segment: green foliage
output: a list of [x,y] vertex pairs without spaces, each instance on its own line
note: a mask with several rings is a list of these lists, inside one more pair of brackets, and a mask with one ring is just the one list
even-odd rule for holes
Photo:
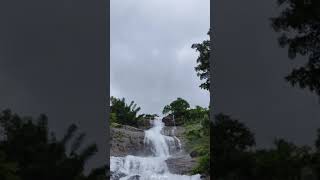
[[184,134],[187,140],[187,151],[192,152],[196,152],[198,155],[198,163],[192,173],[202,173],[209,174],[210,170],[210,155],[210,130],[209,109],[198,106],[194,108],[190,108],[189,103],[185,100],[181,98],[178,98],[172,102],[168,105],[165,106],[163,110],[163,114],[169,113],[172,115],[174,115],[176,124],[180,124],[184,126],[185,130]]
[[196,108],[190,109],[188,110],[187,117],[185,117],[192,121],[196,121],[198,120],[200,121],[207,117],[209,113],[209,110],[206,108],[201,107],[199,106],[194,107]]
[[110,118],[111,122],[119,123],[120,124],[134,126],[138,126],[139,122],[144,116],[144,114],[138,115],[138,111],[139,112],[141,108],[139,107],[132,101],[131,102],[128,106],[125,101],[125,98],[120,99],[113,97],[110,98],[111,103],[110,112]]
[[319,39],[320,31],[320,2],[317,0],[278,0],[278,5],[283,9],[279,16],[271,19],[273,29],[280,34],[278,41],[281,47],[288,47],[288,54],[289,58],[294,59],[297,55],[308,56],[308,62],[298,68],[293,69],[291,73],[285,79],[290,82],[292,86],[298,85],[302,88],[306,88],[320,95],[320,37]]
[[[210,137],[201,130],[205,128],[201,126],[197,126],[199,127],[194,128],[191,130],[187,129],[186,136],[188,140],[187,146],[187,150],[190,152],[196,152],[198,157],[198,162],[197,166],[193,169],[193,173],[195,174],[199,173],[204,174],[209,174],[210,172]],[[190,129],[191,124],[188,126]]]
[[193,169],[192,173],[195,174],[210,174],[210,155],[208,154],[206,155],[202,155],[204,156],[199,157],[198,161],[198,165]]
[[179,97],[177,99],[170,103],[170,105],[166,105],[163,110],[162,113],[165,114],[169,113],[173,114],[176,118],[178,118],[186,115],[187,112],[190,107],[189,103],[185,100]]
[[184,134],[188,141],[187,142],[187,151],[192,152],[196,152],[198,157],[198,162],[197,166],[193,169],[192,173],[209,174],[210,172],[210,127],[209,123],[208,110],[199,106],[198,106],[194,109],[190,109],[188,112],[186,123],[184,124],[185,128],[185,130]]
[[[77,179],[85,180],[89,179],[83,174],[84,166],[89,158],[91,158],[97,151],[97,146],[94,144],[89,145],[80,149],[81,146],[85,137],[85,133],[76,134],[77,126],[71,124],[62,139],[58,141],[53,133],[49,136],[49,133],[47,125],[47,118],[45,115],[41,115],[38,119],[28,118],[22,118],[9,110],[5,110],[0,115],[0,125],[4,132],[3,137],[0,142],[0,148],[4,155],[1,155],[0,162],[0,176],[5,177],[0,179],[9,179],[38,180],[73,180]],[[68,146],[67,145],[69,141],[71,144],[70,149],[70,153],[67,153]],[[94,179],[92,174],[90,178]],[[104,173],[98,175],[104,175]]]
[[111,122],[110,126],[113,128],[121,128],[122,126],[123,125],[113,122]]
[[[203,89],[208,90],[210,89],[210,54],[211,50],[210,45],[210,40],[206,40],[201,43],[196,43],[191,46],[191,47],[200,53],[197,59],[197,65],[195,68],[196,73],[197,71],[197,76],[201,77],[200,78],[200,80],[204,80],[206,81],[199,86],[199,87]],[[210,32],[210,30],[208,33],[209,36]]]

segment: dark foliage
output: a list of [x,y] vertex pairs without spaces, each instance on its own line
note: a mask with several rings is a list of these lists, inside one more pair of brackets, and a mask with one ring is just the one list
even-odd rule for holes
[[289,58],[294,59],[298,54],[304,56],[308,56],[308,62],[303,66],[293,69],[291,73],[285,79],[294,86],[298,85],[302,88],[307,88],[311,91],[320,95],[320,0],[278,0],[278,4],[283,10],[279,16],[271,19],[273,29],[281,34],[278,40],[281,47],[288,47],[288,54]]
[[238,121],[232,119],[228,116],[223,114],[219,114],[215,116],[215,121],[211,130],[212,132],[212,144],[209,145],[212,146],[213,159],[212,163],[212,168],[214,171],[214,178],[224,178],[230,176],[234,173],[238,176],[247,176],[249,172],[247,166],[250,166],[252,162],[249,155],[250,154],[248,150],[255,145],[254,135],[245,125]]
[[48,125],[47,126],[48,120],[45,115],[41,115],[38,119],[28,118],[23,118],[13,113],[9,110],[5,110],[0,115],[0,127],[2,128],[3,132],[0,143],[1,154],[3,154],[0,159],[0,177],[6,177],[0,179],[6,179],[11,180],[15,179],[30,180],[84,180],[103,179],[102,177],[106,175],[105,170],[94,170],[89,176],[83,175],[84,166],[88,159],[94,155],[97,151],[97,146],[92,144],[80,149],[85,136],[85,133],[80,133],[71,143],[70,151],[68,154],[68,144],[76,134],[77,129],[77,125],[70,125],[64,137],[58,141],[53,133],[49,134]]
[[210,145],[212,149],[213,157],[211,164],[213,171],[213,178],[220,180],[285,180],[316,180],[320,179],[319,174],[320,170],[319,135],[319,129],[318,132],[318,136],[315,143],[317,149],[313,150],[308,146],[298,146],[283,139],[276,139],[274,142],[274,147],[269,149],[255,149],[255,143],[254,136],[244,124],[232,119],[228,115],[219,114],[215,117],[215,121],[212,128],[213,140]]

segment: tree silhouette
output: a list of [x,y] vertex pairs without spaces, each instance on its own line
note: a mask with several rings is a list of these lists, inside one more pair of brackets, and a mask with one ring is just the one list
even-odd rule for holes
[[[13,173],[21,179],[26,180],[85,180],[89,178],[83,174],[85,164],[89,158],[91,158],[97,151],[97,147],[95,143],[80,149],[86,134],[81,133],[74,139],[72,138],[76,135],[77,125],[71,125],[61,140],[57,140],[53,133],[49,134],[47,123],[48,119],[45,115],[41,115],[37,120],[30,117],[26,118],[22,118],[16,114],[14,114],[9,110],[5,110],[0,115],[0,125],[4,132],[0,142],[0,148],[6,156],[5,161],[16,163],[16,166],[10,166]],[[106,175],[99,170],[99,173],[91,174],[90,178]],[[71,140],[71,148],[68,147],[68,144]],[[0,160],[0,168],[4,165]],[[71,149],[68,154],[68,149]]]
[[294,68],[290,74],[285,78],[293,87],[298,85],[302,88],[307,88],[311,91],[319,95],[320,95],[320,1],[316,0],[278,0],[278,5],[283,9],[281,14],[277,17],[271,19],[273,29],[282,35],[278,39],[278,40],[281,47],[288,47],[288,54],[289,58],[294,59],[298,54],[308,57],[308,62],[298,68]]
[[248,150],[255,145],[255,141],[253,133],[242,123],[236,120],[232,119],[228,116],[223,114],[217,114],[211,130],[212,134],[212,140],[210,146],[212,149],[213,157],[212,161],[213,177],[217,179],[221,178],[225,178],[229,176],[234,176],[231,174],[235,173],[238,177],[242,176],[247,175],[247,171],[251,169],[246,166],[250,166],[249,155]]
[[13,162],[9,162],[7,159],[5,152],[1,151],[0,152],[0,179],[5,180],[20,180],[19,176],[17,176],[17,172],[18,168],[17,167],[17,163]]

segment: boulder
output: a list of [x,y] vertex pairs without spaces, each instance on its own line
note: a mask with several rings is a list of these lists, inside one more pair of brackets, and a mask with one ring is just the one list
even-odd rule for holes
[[165,125],[166,126],[174,126],[175,124],[174,120],[173,122],[173,117],[170,115],[163,117],[162,121]]
[[197,163],[196,159],[194,159],[187,155],[182,155],[184,156],[172,157],[166,160],[166,162],[170,172],[176,174],[191,174],[192,170],[197,164]]
[[184,123],[184,119],[180,117],[178,118],[173,118],[173,116],[172,115],[168,115],[164,117],[163,116],[162,121],[165,125],[166,126],[180,126]]
[[145,148],[144,141],[144,131],[140,129],[134,127],[123,125],[121,127],[117,128],[111,128],[110,134],[111,138],[110,144],[111,146],[110,151],[110,155],[112,156],[123,157],[130,154],[131,155],[148,155],[152,154],[150,148]]
[[182,150],[186,150],[186,144],[187,140],[185,136],[184,135],[185,128],[181,126],[175,126],[177,127],[171,126],[167,126],[163,128],[162,133],[163,134],[167,136],[176,137],[180,140]]
[[130,180],[140,180],[140,176],[139,175],[136,175],[132,176],[129,178],[127,179]]
[[201,180],[210,180],[210,175],[208,175],[202,174],[200,177]]
[[126,174],[122,173],[117,173],[111,172],[112,176],[111,174],[111,179],[114,180],[120,180],[121,178],[126,176]]
[[139,129],[144,129],[142,130],[150,129],[152,127],[150,121],[150,119],[143,119],[139,120],[139,121],[138,125]]
[[191,157],[193,158],[198,156],[198,152],[196,151],[192,151],[190,154]]

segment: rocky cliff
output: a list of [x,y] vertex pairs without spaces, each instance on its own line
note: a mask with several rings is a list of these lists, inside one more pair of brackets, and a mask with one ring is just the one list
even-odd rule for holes
[[144,147],[144,131],[141,129],[136,128],[129,126],[124,125],[120,125],[117,127],[112,127],[110,133],[111,139],[111,143],[110,155],[113,156],[121,157],[125,156],[129,154],[133,155],[150,154],[150,152],[148,152],[148,149]]
[[[113,156],[123,157],[129,154],[131,155],[146,156],[151,154],[151,150],[144,145],[144,130],[124,125],[119,125],[116,127],[111,128],[111,139],[112,137],[110,155]],[[197,163],[195,158],[191,158],[189,154],[184,151],[186,142],[186,140],[183,135],[184,129],[182,126],[168,126],[163,129],[162,134],[169,136],[176,136],[180,140],[182,148],[182,151],[181,151],[171,158],[166,161],[171,173],[180,174],[190,174],[193,168]]]

